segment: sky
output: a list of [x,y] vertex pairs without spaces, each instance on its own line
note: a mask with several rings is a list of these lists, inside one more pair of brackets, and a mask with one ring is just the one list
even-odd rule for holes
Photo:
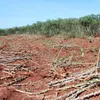
[[38,21],[45,21],[49,19],[66,18],[78,18],[86,15],[93,14],[100,14],[100,0],[0,0],[0,28],[8,28],[28,25],[28,24],[30,25]]

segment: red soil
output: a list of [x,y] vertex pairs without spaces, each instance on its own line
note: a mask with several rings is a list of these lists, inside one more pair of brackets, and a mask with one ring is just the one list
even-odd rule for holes
[[[47,38],[42,36],[32,35],[12,35],[10,36],[1,36],[0,39],[0,100],[52,100],[58,97],[67,93],[75,89],[71,89],[64,91],[59,91],[56,89],[60,87],[56,87],[53,88],[49,86],[49,82],[65,78],[75,74],[77,72],[79,72],[90,68],[94,66],[95,65],[89,64],[66,65],[66,67],[57,67],[56,72],[58,73],[52,72],[53,63],[58,57],[59,61],[61,59],[71,60],[72,62],[81,63],[96,63],[98,51],[100,47],[100,37],[94,37],[92,43],[89,42],[87,38],[80,38],[65,40],[61,38],[57,37],[53,37]],[[22,64],[24,66],[23,70],[16,70],[12,71],[4,70],[8,68],[13,69],[13,68],[15,64],[20,65]],[[7,84],[10,83],[15,80],[14,79],[18,78],[26,76],[27,76],[27,78],[23,80],[10,85]],[[95,97],[89,98],[92,100],[100,100],[99,96]],[[20,58],[25,57],[27,58],[19,59],[13,61],[11,60],[15,58],[18,57]],[[60,44],[61,45],[68,45],[68,47],[63,47],[62,50]],[[81,51],[82,48],[85,56],[82,56]],[[64,98],[62,99],[58,99],[60,100],[64,100]],[[70,85],[72,84],[74,83],[70,83]],[[61,87],[63,87],[63,83],[62,85]],[[86,93],[84,91],[84,93],[82,95]],[[95,90],[90,90],[93,91]],[[33,94],[28,94],[31,93]]]

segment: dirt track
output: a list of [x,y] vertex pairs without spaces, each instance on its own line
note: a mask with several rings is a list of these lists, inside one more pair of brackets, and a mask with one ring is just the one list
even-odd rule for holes
[[[100,37],[97,37],[93,38],[92,43],[87,39],[78,39],[80,38],[74,39],[65,40],[62,38],[57,36],[53,37],[46,38],[46,37],[34,35],[12,35],[10,36],[4,36],[0,37],[0,100],[82,100],[81,96],[82,97],[92,93],[98,92],[100,88],[100,84],[99,77],[95,76],[96,72],[95,68],[98,56],[98,52],[100,47]],[[95,100],[100,100],[99,95],[100,93],[95,94],[97,95],[87,97],[86,99]],[[80,92],[81,89],[86,89],[84,90]],[[100,76],[99,74],[98,72],[98,76]],[[76,91],[75,95],[74,91]],[[81,84],[84,83],[84,85]],[[89,86],[88,84],[89,81]]]

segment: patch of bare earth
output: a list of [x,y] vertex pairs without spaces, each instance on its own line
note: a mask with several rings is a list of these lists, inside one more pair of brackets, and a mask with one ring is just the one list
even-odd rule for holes
[[100,100],[100,75],[99,70],[100,64],[99,66],[100,41],[100,37],[94,37],[91,43],[88,39],[79,38],[64,40],[63,38],[57,37],[47,37],[36,35],[11,35],[9,36],[1,36],[0,39],[0,100],[86,100],[84,99],[93,100]]

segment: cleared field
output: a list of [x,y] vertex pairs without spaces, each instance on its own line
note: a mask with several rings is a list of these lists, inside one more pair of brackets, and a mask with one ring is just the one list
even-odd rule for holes
[[89,38],[84,38],[66,39],[59,37],[61,36],[46,37],[39,35],[12,35],[8,36],[1,36],[0,39],[0,100],[53,100],[86,100],[84,99],[93,100],[100,100],[100,86],[99,59],[100,37],[93,37],[90,42]]

